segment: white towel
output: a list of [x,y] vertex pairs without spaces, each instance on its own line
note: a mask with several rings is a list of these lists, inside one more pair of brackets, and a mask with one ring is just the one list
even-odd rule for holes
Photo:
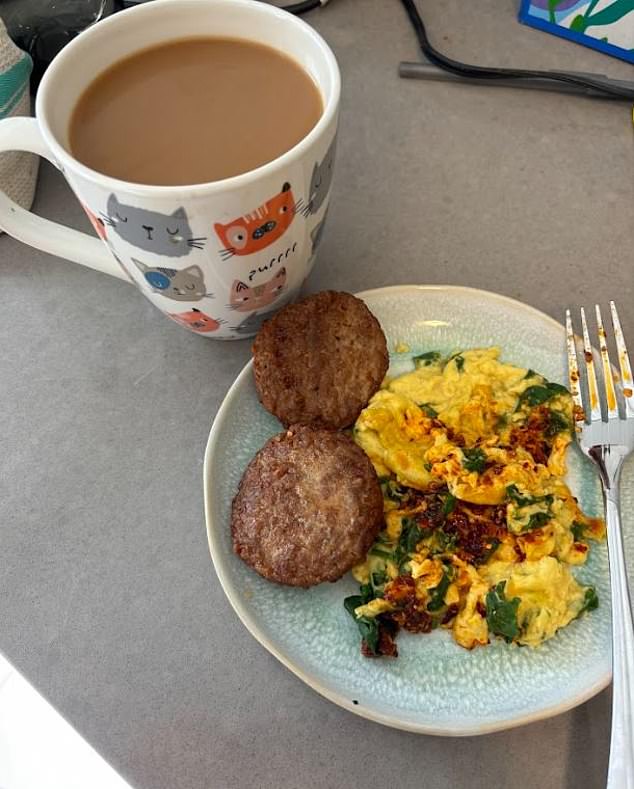
[[[9,37],[4,24],[0,18],[0,119],[6,117],[31,114],[31,102],[29,88],[29,79],[32,68],[32,61],[28,54],[18,48]],[[36,155],[24,152],[6,152],[0,154],[0,188],[13,200],[23,207],[29,210],[33,201],[38,169],[39,159]]]

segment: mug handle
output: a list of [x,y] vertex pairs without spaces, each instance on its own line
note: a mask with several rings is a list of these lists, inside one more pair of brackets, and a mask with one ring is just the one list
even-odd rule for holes
[[[101,240],[84,233],[38,216],[24,209],[10,199],[0,189],[0,227],[16,239],[48,253],[68,259],[98,271],[106,273],[129,282],[128,278]],[[25,117],[15,117],[2,120],[0,124],[0,152],[11,151],[27,151],[46,158],[59,169],[59,165],[54,160],[42,136],[35,118]]]

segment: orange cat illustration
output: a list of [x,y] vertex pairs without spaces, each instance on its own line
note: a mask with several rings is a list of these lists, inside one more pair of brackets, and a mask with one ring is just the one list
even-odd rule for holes
[[167,313],[168,316],[181,325],[195,332],[206,333],[216,331],[224,321],[218,321],[206,315],[196,308],[192,308],[191,311],[183,313]]
[[225,224],[215,223],[214,228],[223,246],[220,254],[224,261],[236,255],[242,256],[258,252],[265,248],[280,238],[289,227],[295,215],[296,206],[290,184],[285,182],[281,191],[253,212]]

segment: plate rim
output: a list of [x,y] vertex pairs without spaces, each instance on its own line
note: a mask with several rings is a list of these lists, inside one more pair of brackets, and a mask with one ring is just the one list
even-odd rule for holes
[[[219,545],[220,533],[214,526],[212,515],[213,503],[209,473],[210,467],[217,443],[221,424],[229,411],[244,381],[251,373],[253,362],[251,358],[244,366],[228,390],[214,418],[206,445],[203,467],[204,511],[209,551],[216,574],[226,597],[239,619],[253,637],[284,666],[315,691],[333,703],[361,717],[399,730],[428,735],[458,737],[477,736],[512,729],[555,716],[577,707],[595,696],[609,685],[612,679],[610,670],[582,692],[572,698],[527,714],[516,715],[503,721],[493,721],[480,724],[437,727],[381,713],[361,705],[355,705],[346,697],[322,684],[320,680],[293,663],[265,634],[243,604],[238,593],[234,591]],[[496,292],[464,286],[450,285],[393,285],[364,290],[353,295],[365,299],[390,293],[439,291],[475,295],[479,294],[533,314],[537,319],[545,320],[565,336],[565,327],[555,319],[533,306]]]

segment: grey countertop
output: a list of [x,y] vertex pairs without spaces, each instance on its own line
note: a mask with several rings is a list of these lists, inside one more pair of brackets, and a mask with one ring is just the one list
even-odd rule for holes
[[[1,236],[0,471],[0,649],[114,767],[138,789],[380,787],[592,789],[604,786],[609,732],[610,692],[558,718],[492,736],[454,740],[406,734],[359,718],[322,699],[269,655],[245,630],[226,601],[209,559],[202,508],[202,459],[209,428],[228,387],[250,355],[249,342],[220,343],[191,335],[165,319],[128,284],[46,255]],[[494,290],[523,300],[560,319],[565,306],[617,297],[628,336],[634,337],[632,250],[634,238],[633,138],[629,105],[537,92],[398,80],[397,60],[418,58],[414,37],[397,0],[336,0],[307,18],[326,36],[340,61],[344,83],[339,153],[329,226],[307,291],[331,288],[353,291],[395,283],[450,283]],[[433,39],[451,55],[488,64],[567,68],[631,78],[631,66],[517,24],[514,0],[420,2]],[[86,230],[88,222],[59,174],[43,164],[35,211]]]

